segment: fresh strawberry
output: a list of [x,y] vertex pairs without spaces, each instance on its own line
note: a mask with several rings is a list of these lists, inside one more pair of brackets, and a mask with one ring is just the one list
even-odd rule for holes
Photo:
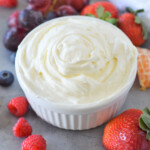
[[0,0],[0,6],[7,7],[13,7],[17,6],[18,2],[18,0]]
[[[102,2],[97,2],[87,6],[81,11],[81,15],[86,15],[90,14],[94,16],[99,18],[105,15],[108,15],[109,12],[109,16],[107,17],[112,18],[117,18],[118,16],[118,10],[112,3],[104,1],[100,1]],[[97,8],[102,8],[101,10]]]
[[139,46],[143,44],[146,41],[147,37],[147,32],[139,17],[138,18],[137,14],[144,11],[145,10],[138,10],[135,12],[130,8],[127,9],[129,12],[122,14],[118,19],[118,26],[130,39],[135,46]]
[[109,150],[149,150],[150,148],[150,110],[147,108],[145,108],[142,114],[142,111],[137,109],[131,109],[127,110],[121,114],[110,121],[106,126],[104,130],[103,140],[103,144],[106,149]]

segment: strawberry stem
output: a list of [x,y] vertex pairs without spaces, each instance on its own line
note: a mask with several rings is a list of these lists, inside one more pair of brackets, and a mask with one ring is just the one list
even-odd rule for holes
[[135,12],[132,8],[128,7],[127,6],[126,11],[135,15],[135,16],[139,13],[145,12],[144,11],[144,9],[140,9],[136,11]]
[[135,11],[130,7],[126,7],[126,11],[131,13],[135,14]]
[[[110,12],[103,10],[105,9],[101,6],[99,6],[96,11],[97,13],[98,18],[110,23],[114,25],[117,25],[118,19],[110,17],[112,16]],[[86,14],[86,16],[95,17],[93,14]]]
[[146,139],[149,140],[150,140],[150,111],[147,107],[143,110],[143,114],[140,116],[139,120],[139,124],[140,128],[144,131],[146,131],[147,135],[146,133]]
[[92,17],[96,17],[94,15],[90,14],[86,14],[86,16]]
[[97,14],[98,18],[102,18],[104,14],[104,8],[101,6],[97,8]]
[[140,9],[136,11],[135,14],[136,16],[139,12],[140,13],[144,12],[144,9]]

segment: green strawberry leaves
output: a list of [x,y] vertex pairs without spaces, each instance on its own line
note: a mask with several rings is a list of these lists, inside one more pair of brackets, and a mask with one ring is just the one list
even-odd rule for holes
[[139,13],[144,12],[144,9],[140,9],[136,11],[135,14],[136,15]]
[[142,22],[140,18],[141,17],[135,16],[135,21],[136,23],[141,25],[142,27],[144,39],[145,41],[148,37],[148,32],[145,26]]
[[131,7],[128,7],[127,6],[126,11],[134,14],[135,13],[133,9]]
[[104,8],[101,6],[97,8],[97,12],[98,18],[102,18],[104,14]]
[[147,131],[146,139],[150,140],[150,131]]
[[90,14],[86,14],[86,16],[92,17],[96,17],[94,15]]
[[140,16],[135,16],[135,21],[137,24],[141,24],[142,22],[140,18],[138,17]]
[[150,110],[146,107],[147,108],[143,109],[143,113],[146,114],[150,115]]
[[114,25],[117,25],[118,20],[113,18],[108,18],[110,19],[106,19],[106,21]]
[[139,120],[139,124],[140,128],[144,131],[146,131],[147,134],[146,137],[147,140],[150,140],[150,111],[147,107],[143,110],[143,114],[140,116]]
[[147,41],[148,36],[148,32],[144,24],[142,24],[142,28],[145,41],[146,39]]
[[142,28],[144,39],[145,41],[148,37],[148,32],[145,26],[142,22],[140,18],[137,16],[135,16],[135,21],[136,23],[141,25],[142,27]]
[[[118,20],[114,18],[111,18],[111,16],[112,16],[110,12],[103,10],[105,9],[101,6],[99,6],[96,11],[97,13],[98,18],[108,22],[114,25],[117,25]],[[86,14],[86,16],[95,17],[94,15],[90,14]]]
[[136,17],[138,13],[144,12],[144,9],[139,9],[136,11],[135,12],[132,8],[128,7],[127,6],[126,11],[135,15]]
[[106,10],[103,16],[104,19],[110,18],[111,16],[111,14],[107,11]]

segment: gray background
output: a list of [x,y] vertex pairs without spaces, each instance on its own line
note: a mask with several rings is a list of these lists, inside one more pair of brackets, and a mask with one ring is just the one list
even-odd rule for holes
[[[49,124],[38,118],[31,108],[30,108],[29,112],[24,116],[33,127],[33,134],[41,134],[46,139],[47,143],[47,150],[104,150],[102,143],[102,139],[103,131],[105,124],[103,126],[92,129],[85,131],[69,131],[57,128]],[[10,114],[7,109],[7,104],[10,100],[12,98],[16,96],[22,96],[23,94],[15,76],[15,81],[12,86],[8,87],[9,88],[4,88],[0,86],[0,150],[21,150],[21,144],[24,138],[18,138],[13,135],[12,128],[16,122],[18,118],[15,117]],[[20,0],[17,8],[13,9],[0,8],[0,70],[9,70],[15,74],[14,65],[10,61],[10,54],[12,53],[5,49],[2,42],[3,36],[7,28],[7,24],[6,23],[11,12],[17,9],[22,9],[26,7],[26,0]],[[127,109],[132,108],[137,108],[142,109],[146,106],[150,106],[150,93],[149,89],[145,91],[140,91],[140,87],[137,79],[128,96],[125,104],[119,113],[120,113]],[[150,48],[150,39],[142,46],[145,47]],[[95,0],[90,0],[93,1]]]

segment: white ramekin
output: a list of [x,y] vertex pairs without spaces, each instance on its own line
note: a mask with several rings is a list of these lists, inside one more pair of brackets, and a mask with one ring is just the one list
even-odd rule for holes
[[93,128],[103,124],[104,123],[113,117],[120,109],[123,105],[125,101],[129,91],[131,88],[134,82],[136,76],[137,68],[137,63],[136,61],[134,65],[133,75],[129,82],[126,83],[121,89],[111,96],[108,96],[107,98],[99,100],[99,101],[88,104],[80,104],[74,105],[76,104],[62,104],[56,103],[43,99],[32,91],[27,88],[24,85],[24,81],[20,79],[21,72],[20,74],[18,66],[19,65],[15,64],[17,77],[20,85],[24,92],[31,106],[38,116],[49,123],[60,128],[72,130],[83,130]]
[[[130,83],[126,84],[124,88],[116,95],[107,98],[91,104],[69,105],[53,103],[50,101],[43,100],[38,96],[33,93],[33,92],[28,90],[23,87],[23,85],[22,81],[18,79],[21,86],[31,106],[38,116],[40,117],[47,122],[51,124],[60,128],[72,130],[84,130],[96,127],[101,125],[113,117],[120,109],[123,105],[125,101],[129,91],[132,86],[135,79],[136,74],[136,70],[135,68],[135,73],[133,77],[130,81]],[[16,67],[16,71],[17,73],[17,69]]]

